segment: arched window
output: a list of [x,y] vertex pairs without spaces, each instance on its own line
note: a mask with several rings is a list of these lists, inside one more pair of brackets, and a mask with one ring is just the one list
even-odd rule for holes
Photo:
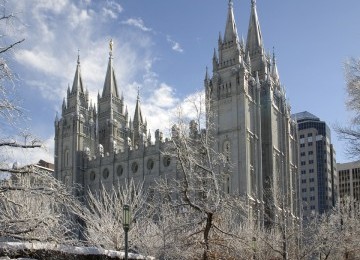
[[106,167],[103,171],[103,178],[106,179],[109,177],[109,171]]
[[147,164],[147,168],[148,170],[152,170],[154,166],[154,162],[153,159],[149,158],[151,159],[148,159]]
[[90,174],[90,180],[93,181],[95,180],[96,176],[94,171],[93,170]]
[[163,164],[166,168],[167,167],[170,165],[171,161],[171,157],[167,155],[165,156],[164,156],[163,160]]
[[131,168],[133,173],[136,173],[138,170],[138,166],[137,162],[133,162]]
[[64,165],[65,167],[69,166],[69,158],[70,160],[69,155],[69,151],[67,148],[64,153]]
[[224,141],[223,146],[223,152],[226,158],[226,162],[230,162],[231,156],[231,145],[229,140],[225,140],[227,141]]
[[123,172],[123,169],[122,165],[120,165],[117,167],[117,171],[116,172],[118,177],[122,176]]

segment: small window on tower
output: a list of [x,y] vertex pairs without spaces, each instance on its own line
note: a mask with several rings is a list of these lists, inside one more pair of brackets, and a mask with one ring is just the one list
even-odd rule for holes
[[103,171],[103,178],[106,179],[109,177],[109,171],[106,167]]
[[147,166],[148,170],[152,170],[154,166],[154,162],[153,159],[148,159],[147,164]]
[[230,141],[226,140],[225,142],[224,140],[223,147],[223,152],[226,159],[226,162],[230,162],[231,152],[231,150]]
[[122,176],[123,173],[123,169],[122,165],[119,165],[117,168],[117,175],[118,177]]
[[69,151],[67,148],[64,153],[64,166],[69,166]]
[[96,176],[94,171],[93,170],[90,174],[90,180],[93,181],[95,180]]
[[163,164],[166,168],[167,167],[170,165],[171,161],[171,160],[170,156],[166,155],[167,156],[164,156],[163,160]]
[[133,162],[131,168],[133,173],[136,173],[138,170],[138,166],[137,162]]

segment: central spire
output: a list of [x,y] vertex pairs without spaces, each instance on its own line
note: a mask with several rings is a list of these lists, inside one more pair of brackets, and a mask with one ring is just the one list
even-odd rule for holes
[[251,14],[249,24],[247,39],[246,48],[246,52],[250,54],[251,57],[254,53],[262,52],[263,47],[262,36],[259,22],[256,7],[256,2],[255,0],[251,0],[251,6],[252,4],[251,10]]
[[224,38],[224,43],[232,41],[237,40],[238,37],[237,32],[236,25],[234,17],[233,8],[233,1],[231,0],[229,0],[228,7],[228,14],[225,31]]
[[79,93],[84,93],[84,89],[81,75],[80,62],[80,56],[79,52],[80,52],[78,49],[77,65],[75,74],[72,88],[71,92],[74,93],[81,92]]
[[107,71],[105,79],[103,91],[102,96],[103,97],[107,96],[111,94],[113,96],[119,98],[117,84],[115,75],[113,67],[113,55],[112,57],[113,49],[113,40],[111,39],[109,43],[109,48],[110,50],[109,55],[109,59]]

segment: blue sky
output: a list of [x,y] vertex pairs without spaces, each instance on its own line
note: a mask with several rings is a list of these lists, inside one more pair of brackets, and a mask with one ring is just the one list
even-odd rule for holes
[[[11,65],[20,78],[19,97],[29,119],[24,124],[45,141],[48,149],[34,152],[26,155],[30,161],[38,161],[41,157],[51,161],[53,156],[54,119],[56,111],[60,111],[62,100],[65,95],[68,84],[72,85],[79,48],[83,80],[94,102],[98,91],[103,88],[108,57],[108,41],[114,39],[114,65],[120,92],[124,93],[125,101],[132,116],[135,103],[137,87],[140,87],[143,114],[147,117],[151,131],[160,128],[165,129],[170,126],[170,116],[184,99],[203,89],[203,82],[206,65],[210,68],[213,50],[217,45],[219,31],[224,32],[228,5],[226,0],[186,0],[176,1],[154,0],[106,0],[102,1],[88,0],[73,1],[69,0],[29,0],[9,2],[9,9],[17,12],[20,22],[16,26],[16,34],[27,39],[14,53]],[[343,73],[343,63],[347,57],[360,57],[360,15],[360,0],[350,0],[312,1],[257,0],[257,8],[265,47],[269,52],[275,48],[280,78],[286,89],[293,113],[307,110],[328,123],[331,128],[336,122],[343,124],[348,122],[350,114],[345,110],[344,101],[346,97]],[[246,39],[250,9],[250,0],[233,0],[238,33]],[[344,151],[344,143],[339,142],[333,130],[332,138],[337,154],[337,162],[349,161]]]

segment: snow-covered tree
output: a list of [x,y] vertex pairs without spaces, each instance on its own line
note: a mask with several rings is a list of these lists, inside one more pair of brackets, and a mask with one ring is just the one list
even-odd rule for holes
[[25,118],[18,99],[18,79],[9,64],[16,47],[25,40],[18,36],[22,34],[17,29],[22,26],[16,14],[9,12],[6,5],[7,1],[0,1],[0,8],[0,172],[1,176],[0,191],[0,237],[4,238],[33,241],[52,241],[63,242],[73,239],[72,233],[74,229],[71,217],[74,211],[79,210],[79,206],[72,196],[70,196],[65,187],[49,174],[33,166],[21,167],[16,163],[11,167],[15,160],[11,155],[11,149],[31,149],[41,147],[41,142],[22,127]]
[[124,248],[123,213],[123,205],[129,205],[132,219],[130,227],[129,236],[131,242],[130,246],[135,245],[142,235],[136,226],[141,225],[140,219],[143,215],[142,212],[144,209],[144,203],[146,200],[146,196],[141,183],[135,183],[132,179],[121,185],[113,186],[110,190],[106,190],[103,186],[98,193],[89,191],[87,195],[87,208],[81,216],[85,224],[84,235],[86,240],[89,244],[106,248],[106,249],[119,250]]
[[0,236],[4,239],[26,241],[57,242],[58,243],[76,243],[77,237],[76,233],[77,227],[73,217],[77,212],[81,211],[81,206],[68,191],[64,185],[53,177],[49,172],[42,170],[34,166],[30,166],[19,169],[14,169],[14,173],[8,179],[0,181]]
[[[219,169],[228,165],[225,156],[214,151],[215,143],[213,137],[211,116],[203,95],[200,93],[187,101],[188,107],[179,109],[178,114],[177,121],[172,128],[172,143],[165,152],[166,155],[175,158],[177,166],[176,172],[177,176],[168,176],[159,182],[156,191],[161,199],[167,198],[157,203],[162,204],[169,204],[166,206],[184,219],[173,226],[176,236],[180,235],[183,245],[182,252],[185,254],[192,254],[190,258],[195,258],[209,259],[217,247],[221,245],[220,241],[216,239],[215,232],[217,228],[217,215],[225,205],[226,201],[223,195],[223,182],[225,177],[221,175]],[[193,112],[195,120],[189,120],[188,111]],[[208,113],[205,117],[205,109]]]
[[320,258],[323,259],[358,259],[356,258],[360,253],[360,206],[359,202],[347,197],[339,201],[335,208],[330,211],[330,213],[322,215],[317,221],[318,223],[318,228],[316,234],[316,239],[314,243],[319,247],[317,251]]
[[339,135],[343,140],[347,141],[347,151],[350,156],[355,157],[360,157],[360,59],[351,58],[345,62],[344,66],[346,85],[347,98],[346,103],[347,108],[352,112],[352,119],[349,126],[343,126],[337,125],[336,129]]

